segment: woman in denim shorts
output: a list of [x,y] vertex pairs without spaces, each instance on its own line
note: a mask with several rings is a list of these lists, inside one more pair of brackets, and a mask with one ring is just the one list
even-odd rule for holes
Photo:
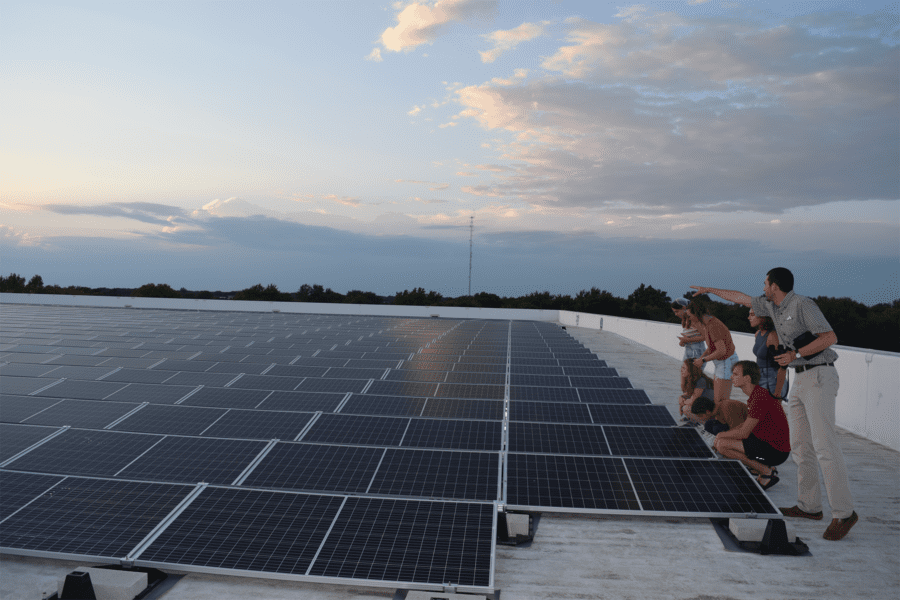
[[731,378],[731,369],[738,360],[730,332],[724,324],[718,319],[709,314],[709,300],[704,296],[695,296],[690,302],[686,312],[690,319],[693,326],[704,335],[708,348],[702,355],[694,360],[694,364],[702,368],[706,362],[712,361],[715,367],[714,390],[715,402],[718,404],[730,397],[732,387]]
[[683,329],[679,336],[679,345],[684,347],[683,361],[691,361],[702,356],[706,349],[703,335],[691,326],[689,318],[686,311],[689,301],[687,298],[678,298],[672,303],[671,307],[676,317],[681,320]]

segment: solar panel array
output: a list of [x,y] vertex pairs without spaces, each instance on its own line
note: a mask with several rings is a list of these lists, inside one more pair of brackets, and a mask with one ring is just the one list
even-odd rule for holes
[[670,414],[554,324],[531,322],[50,307],[5,305],[0,316],[0,519],[0,547],[4,552],[131,562],[137,565],[401,587],[453,586],[478,592],[493,589],[497,509],[726,516],[779,514],[739,463],[717,460],[695,430],[676,428]]

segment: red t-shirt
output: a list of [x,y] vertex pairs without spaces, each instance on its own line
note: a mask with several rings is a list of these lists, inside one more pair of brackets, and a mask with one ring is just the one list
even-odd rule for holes
[[763,387],[756,385],[748,398],[748,417],[760,420],[752,432],[758,439],[766,442],[778,451],[791,452],[789,438],[789,428],[786,416],[780,401],[776,399]]

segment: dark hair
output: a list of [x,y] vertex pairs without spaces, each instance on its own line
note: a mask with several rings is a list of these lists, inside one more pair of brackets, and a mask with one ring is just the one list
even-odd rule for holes
[[794,284],[794,276],[789,269],[781,267],[777,267],[772,269],[767,273],[767,277],[770,284],[776,284],[782,292],[787,293],[793,290]]
[[703,295],[693,296],[687,309],[696,317],[702,320],[702,317],[707,314],[711,314],[710,307],[711,309],[711,303],[707,295]]
[[755,362],[747,360],[736,362],[732,370],[740,365],[742,371],[742,375],[749,376],[752,384],[754,385],[758,385],[760,381],[761,375],[759,367]]
[[709,389],[713,389],[714,382],[702,371],[702,368],[695,365],[692,359],[689,359],[684,361],[688,371],[687,381],[683,382],[683,393],[692,393],[701,378],[706,380],[708,390]]
[[760,320],[760,323],[757,328],[757,331],[764,331],[769,332],[774,331],[774,322],[770,317],[766,316],[762,316],[756,315],[756,318]]
[[715,402],[706,397],[701,396],[694,401],[691,407],[691,413],[698,415],[710,412],[714,412],[715,408]]

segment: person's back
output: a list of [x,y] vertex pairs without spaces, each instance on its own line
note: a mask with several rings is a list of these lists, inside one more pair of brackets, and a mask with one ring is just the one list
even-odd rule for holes
[[748,406],[742,402],[731,399],[727,399],[722,402],[715,419],[727,425],[729,429],[734,429],[740,426],[746,419],[748,415]]

